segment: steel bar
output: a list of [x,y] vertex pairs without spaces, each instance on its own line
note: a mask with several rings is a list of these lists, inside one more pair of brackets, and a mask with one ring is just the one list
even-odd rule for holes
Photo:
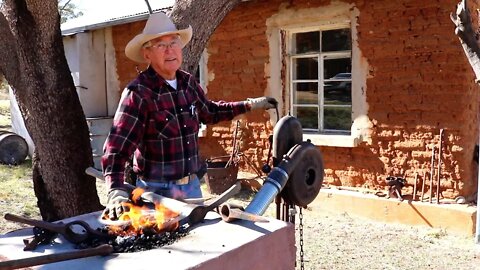
[[[102,172],[92,167],[88,167],[85,171],[85,173],[89,175],[98,178],[96,179],[104,180],[104,176],[103,176]],[[207,200],[211,198],[211,197],[207,198],[195,198],[179,199],[180,201],[191,204],[201,204]],[[130,185],[128,188],[133,190],[135,187]]]
[[436,203],[439,204],[440,202],[440,186],[441,170],[442,156],[442,152],[444,129],[440,129],[439,142],[438,158],[437,175],[437,186],[436,195],[437,199]]
[[113,253],[113,246],[104,244],[94,248],[85,249],[53,254],[39,256],[7,261],[0,262],[0,269],[5,270],[24,268],[33,266],[46,264],[75,259],[88,257],[101,255],[104,256]]
[[230,157],[225,166],[225,168],[228,168],[234,160],[235,157],[237,153],[236,152],[237,139],[237,135],[240,123],[239,120],[237,120],[236,125],[233,136],[232,151]]
[[415,172],[415,179],[413,192],[413,196],[412,201],[415,201],[416,199],[417,189],[418,173],[419,172]]
[[431,169],[430,178],[430,190],[429,203],[432,203],[433,191],[433,186],[434,172],[435,166],[434,168],[435,154],[435,145],[433,145],[432,148]]
[[181,226],[184,222],[190,225],[197,224],[203,220],[208,212],[211,211],[225,202],[239,192],[241,188],[240,182],[238,182],[213,200],[207,205],[199,205],[189,204],[159,195],[152,192],[144,192],[141,196],[142,199],[149,202],[162,205],[169,209],[179,213],[179,219]]
[[422,189],[421,193],[422,193],[420,200],[421,201],[423,202],[424,198],[425,188],[426,172],[427,171],[424,171],[422,181]]
[[221,205],[220,210],[220,214],[222,218],[225,222],[231,222],[239,219],[244,220],[255,222],[270,222],[267,218],[249,213],[245,212],[242,206],[230,203],[226,203]]

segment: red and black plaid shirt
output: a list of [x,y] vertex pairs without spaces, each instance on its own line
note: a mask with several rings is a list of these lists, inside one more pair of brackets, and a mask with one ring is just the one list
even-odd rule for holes
[[113,125],[104,147],[105,153],[102,159],[103,172],[109,188],[122,187],[124,180],[125,163],[133,153],[135,158],[133,163],[134,171],[148,181],[163,181],[176,180],[199,170],[201,165],[198,153],[198,139],[199,123],[214,123],[224,120],[231,120],[236,116],[247,111],[246,102],[212,102],[207,99],[202,89],[193,76],[183,71],[176,71],[177,91],[173,88],[150,67],[129,84],[122,95],[120,103],[114,118]]

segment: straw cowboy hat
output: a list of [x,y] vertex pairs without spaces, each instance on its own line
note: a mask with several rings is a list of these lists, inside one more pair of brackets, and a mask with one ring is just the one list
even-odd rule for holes
[[136,62],[141,63],[145,63],[147,62],[144,58],[141,50],[143,45],[147,42],[154,39],[159,37],[174,34],[178,34],[184,47],[191,39],[192,35],[192,27],[190,26],[187,28],[182,30],[178,30],[171,20],[166,14],[162,12],[158,12],[150,15],[148,19],[144,28],[143,32],[134,37],[127,45],[125,49],[125,53],[127,57]]

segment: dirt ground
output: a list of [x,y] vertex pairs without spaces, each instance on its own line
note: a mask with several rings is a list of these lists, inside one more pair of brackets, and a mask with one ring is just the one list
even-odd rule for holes
[[[304,268],[309,270],[324,269],[411,269],[419,270],[428,269],[480,269],[480,245],[475,244],[473,237],[458,236],[441,229],[436,229],[425,226],[414,226],[398,224],[387,224],[370,220],[365,218],[350,216],[346,213],[319,211],[322,200],[318,199],[310,204],[308,208],[302,210],[303,218],[303,234]],[[297,259],[297,269],[301,269],[299,237],[299,216],[297,212],[296,221]],[[237,203],[247,205],[255,194],[244,190],[241,195],[237,196]],[[252,175],[239,173],[239,178],[252,183]],[[274,202],[264,215],[275,217]]]
[[[346,213],[322,212],[317,210],[321,201],[315,200],[308,209],[303,210],[304,222],[304,237],[305,269],[440,269],[480,269],[480,245],[475,245],[473,237],[457,236],[440,229],[434,229],[424,226],[417,227],[398,224],[388,224],[377,222],[363,218],[350,216]],[[298,225],[297,227],[297,240],[298,238]]]

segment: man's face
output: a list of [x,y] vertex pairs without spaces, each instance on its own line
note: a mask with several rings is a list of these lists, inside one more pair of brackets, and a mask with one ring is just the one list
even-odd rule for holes
[[160,75],[166,79],[171,80],[175,78],[175,73],[180,67],[182,63],[183,58],[182,53],[182,49],[183,45],[178,35],[169,35],[160,37],[156,39],[150,41],[151,46],[147,46],[147,47],[143,49],[144,53],[144,57],[149,61],[151,65]]

